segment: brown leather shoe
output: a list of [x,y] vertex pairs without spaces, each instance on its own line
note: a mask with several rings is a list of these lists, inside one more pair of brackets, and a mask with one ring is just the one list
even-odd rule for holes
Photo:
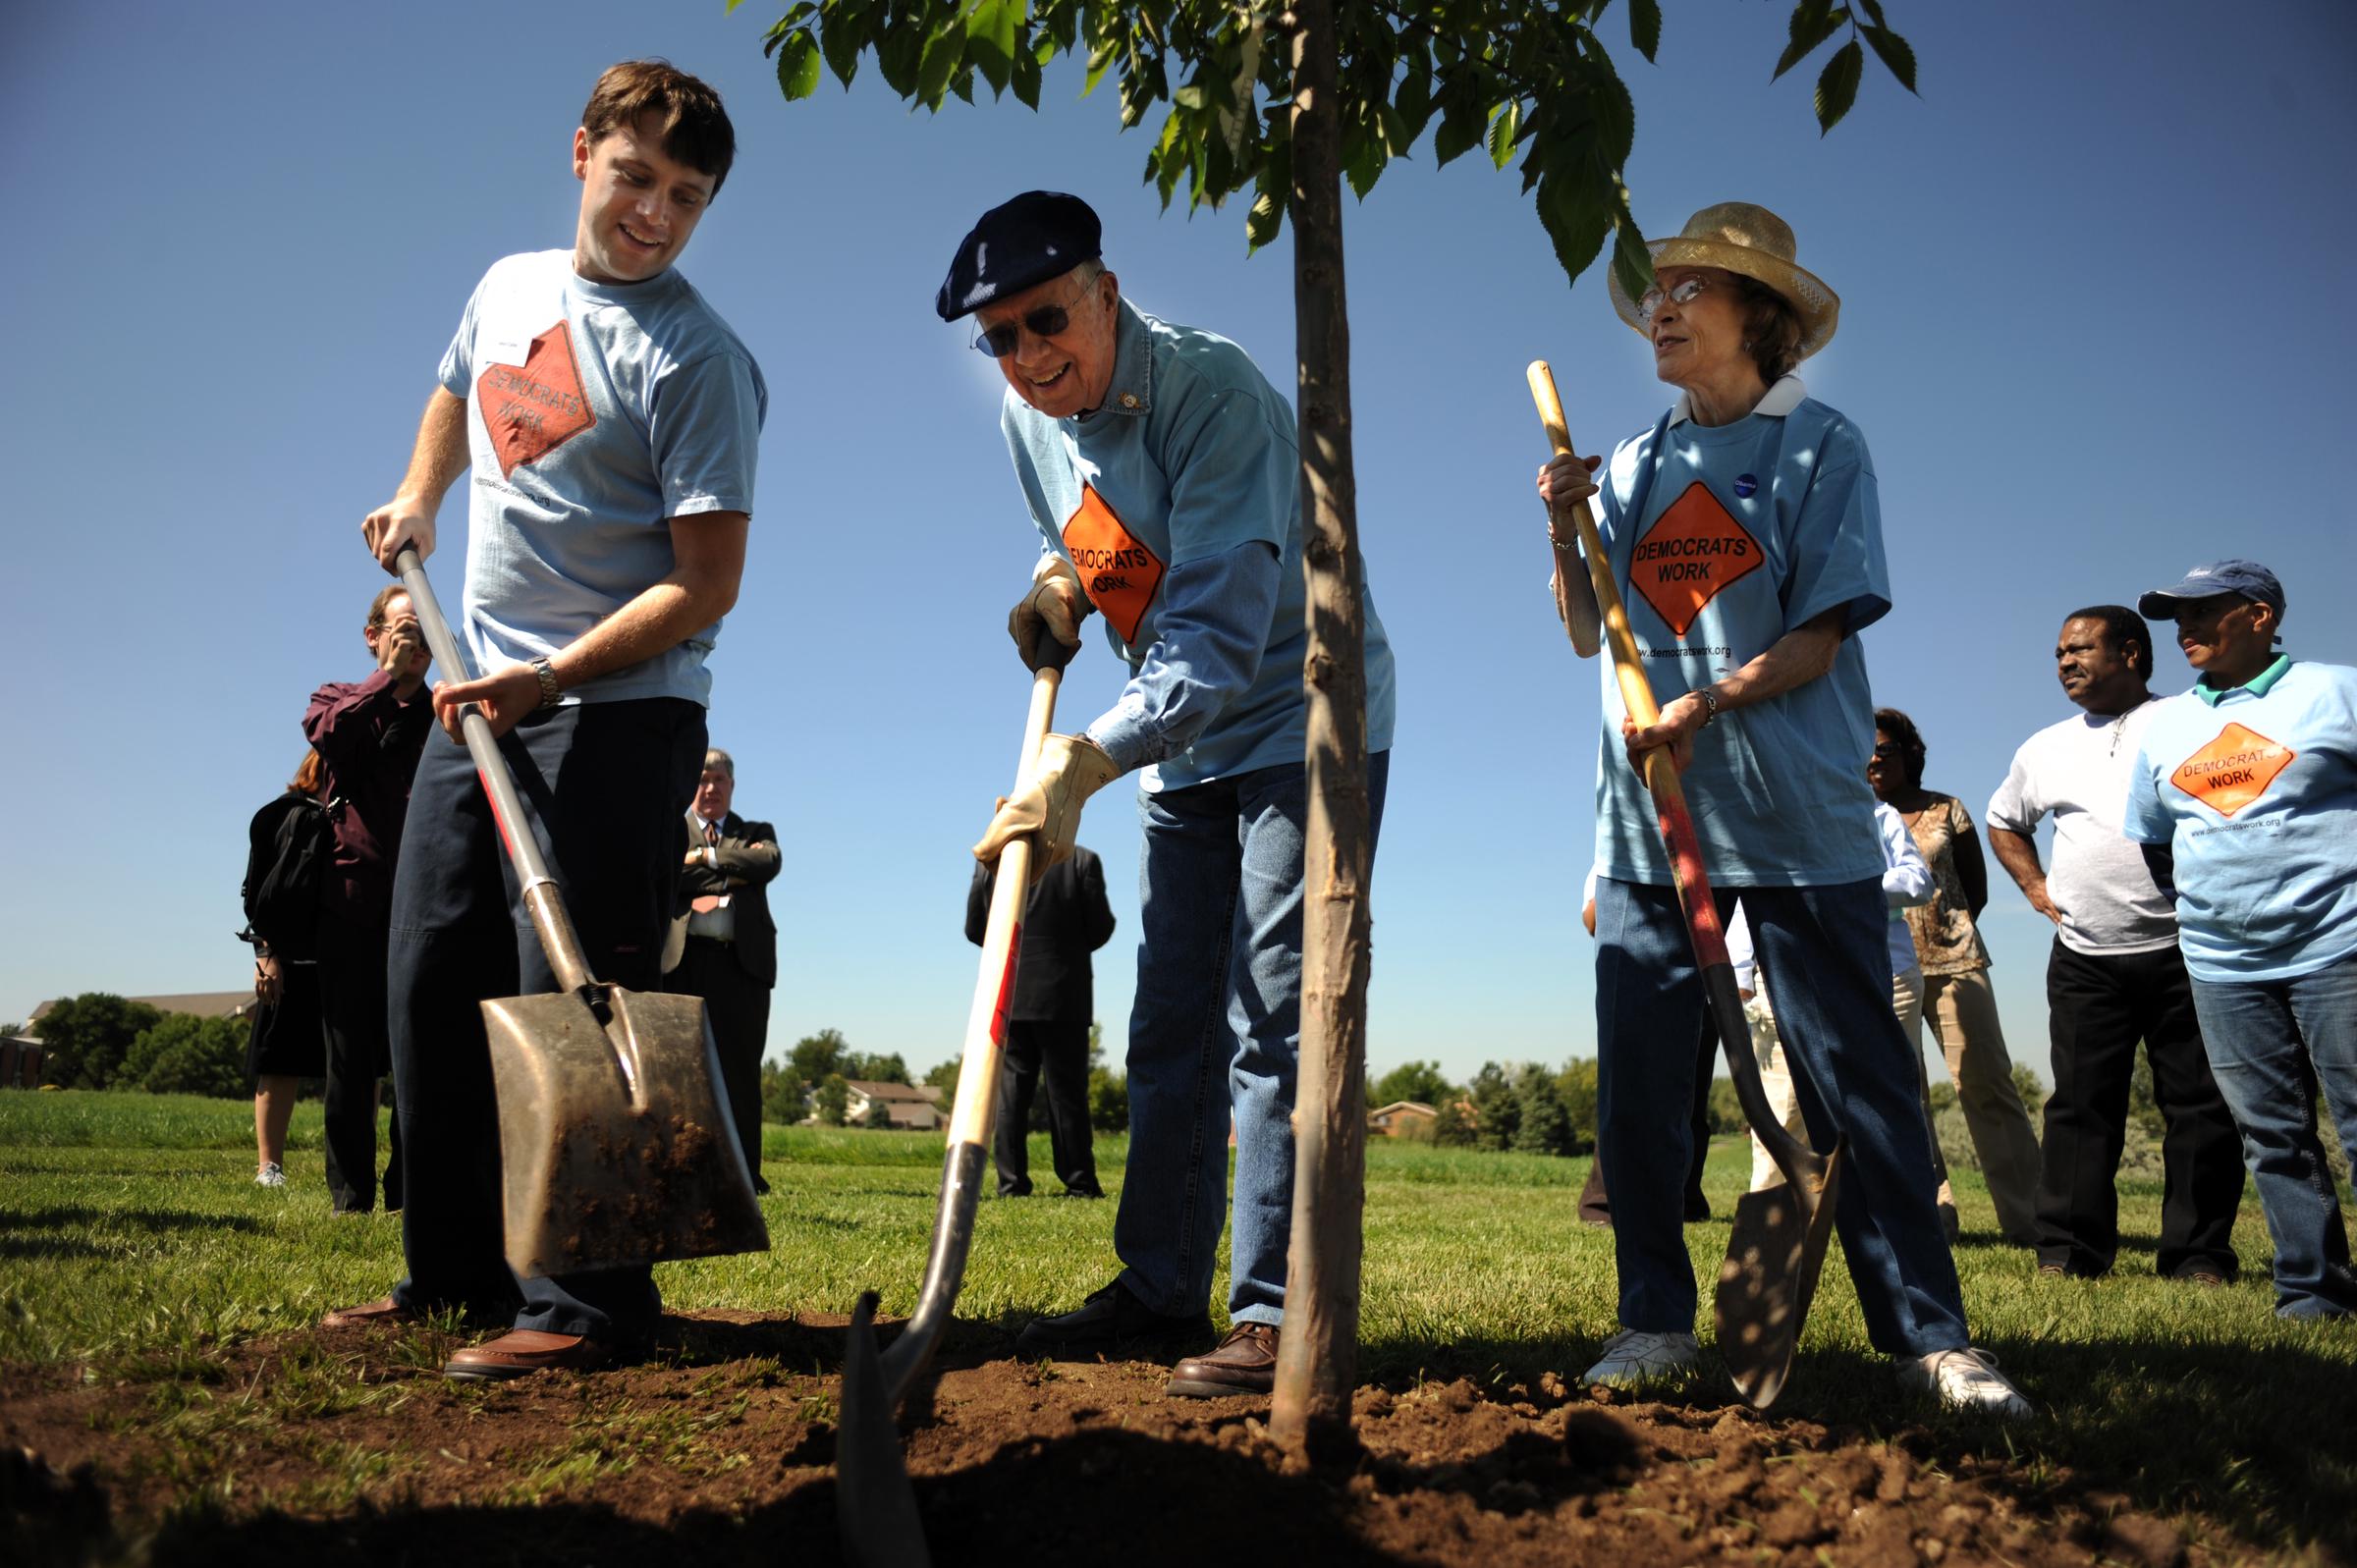
[[1168,1391],[1172,1396],[1204,1398],[1242,1395],[1266,1395],[1272,1391],[1281,1330],[1277,1326],[1263,1324],[1241,1324],[1234,1326],[1212,1352],[1179,1361],[1175,1368]]
[[454,1380],[496,1381],[511,1379],[549,1370],[595,1370],[611,1364],[616,1359],[612,1347],[584,1336],[558,1334],[534,1330],[514,1329],[489,1342],[456,1351],[445,1365],[443,1374]]
[[402,1326],[421,1321],[421,1315],[401,1304],[391,1295],[365,1303],[330,1312],[319,1321],[321,1328],[342,1328],[359,1326]]

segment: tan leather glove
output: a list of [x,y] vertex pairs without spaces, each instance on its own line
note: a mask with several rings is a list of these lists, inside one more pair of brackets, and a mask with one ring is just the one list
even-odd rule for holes
[[1123,771],[1100,747],[1078,735],[1051,734],[1044,738],[1035,776],[1013,796],[1001,801],[981,840],[972,848],[977,861],[994,865],[1008,842],[1027,835],[1035,835],[1037,845],[1030,876],[1035,883],[1050,867],[1070,857],[1075,840],[1083,802]]
[[1044,554],[1035,569],[1032,589],[1011,610],[1007,626],[1027,668],[1037,671],[1045,663],[1062,663],[1042,658],[1042,636],[1052,636],[1067,649],[1079,646],[1079,624],[1092,611],[1073,567],[1060,556]]

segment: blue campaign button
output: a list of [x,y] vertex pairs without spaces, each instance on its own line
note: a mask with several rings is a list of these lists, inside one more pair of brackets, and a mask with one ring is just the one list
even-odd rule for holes
[[1747,472],[1739,475],[1733,482],[1733,492],[1738,499],[1747,499],[1754,495],[1758,487],[1758,481],[1755,475]]

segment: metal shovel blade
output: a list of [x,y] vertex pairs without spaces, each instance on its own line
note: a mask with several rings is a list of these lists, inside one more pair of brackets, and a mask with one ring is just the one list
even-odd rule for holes
[[764,1250],[770,1245],[743,1154],[737,1145],[719,1064],[700,998],[635,992],[593,983],[572,992],[488,1000],[481,1004],[489,1040],[501,1127],[507,1260],[521,1276],[533,1277],[685,1258]]
[[1832,1232],[1843,1146],[1838,1143],[1829,1156],[1802,1161],[1798,1178],[1739,1197],[1715,1297],[1717,1342],[1741,1393],[1756,1409],[1769,1409],[1783,1389]]
[[838,1520],[845,1559],[858,1568],[930,1568],[929,1552],[901,1451],[893,1395],[883,1369],[872,1322],[878,1298],[875,1292],[863,1292],[854,1308],[848,1335],[837,1441]]

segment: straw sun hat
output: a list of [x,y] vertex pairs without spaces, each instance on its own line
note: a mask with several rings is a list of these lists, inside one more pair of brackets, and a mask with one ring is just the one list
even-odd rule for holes
[[[1763,207],[1743,202],[1724,202],[1695,212],[1676,238],[1645,242],[1656,267],[1715,267],[1749,277],[1781,295],[1798,312],[1804,333],[1797,356],[1804,358],[1824,348],[1836,334],[1839,307],[1838,297],[1818,278],[1795,264],[1796,243],[1790,225]],[[1634,330],[1647,331],[1638,321],[1636,304],[1608,270],[1609,288],[1616,310]]]

